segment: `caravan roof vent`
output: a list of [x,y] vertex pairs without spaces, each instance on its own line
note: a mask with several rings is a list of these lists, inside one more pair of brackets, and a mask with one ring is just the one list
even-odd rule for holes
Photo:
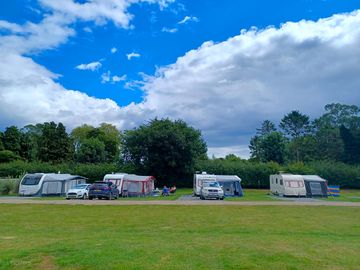
[[206,175],[208,173],[206,172],[202,172],[203,175]]

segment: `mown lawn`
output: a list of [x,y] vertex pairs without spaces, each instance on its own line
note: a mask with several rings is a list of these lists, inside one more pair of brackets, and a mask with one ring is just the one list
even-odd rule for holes
[[70,270],[103,269],[281,269],[359,269],[360,261],[360,208],[352,207],[250,206],[103,206],[60,205],[0,205],[0,269],[66,269]]

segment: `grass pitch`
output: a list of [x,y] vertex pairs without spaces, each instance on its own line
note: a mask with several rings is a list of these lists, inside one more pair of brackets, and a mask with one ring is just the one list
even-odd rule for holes
[[354,207],[259,206],[112,206],[50,205],[0,205],[0,269],[66,269],[70,270],[103,269],[264,269],[359,269],[360,261],[360,208]]

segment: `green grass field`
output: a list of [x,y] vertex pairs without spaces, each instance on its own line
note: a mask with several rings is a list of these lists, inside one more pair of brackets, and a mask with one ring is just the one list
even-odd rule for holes
[[0,205],[0,269],[66,269],[70,270],[103,269],[264,269],[360,269],[360,208],[352,207],[246,206],[115,206],[46,205]]

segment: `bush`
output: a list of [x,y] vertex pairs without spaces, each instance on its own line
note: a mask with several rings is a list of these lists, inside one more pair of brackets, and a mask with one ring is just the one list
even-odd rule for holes
[[20,157],[11,151],[7,150],[2,150],[4,151],[0,151],[0,163],[7,162],[9,162],[21,159]]
[[5,195],[18,194],[19,182],[21,181],[18,179],[0,179],[0,193],[1,195]]

